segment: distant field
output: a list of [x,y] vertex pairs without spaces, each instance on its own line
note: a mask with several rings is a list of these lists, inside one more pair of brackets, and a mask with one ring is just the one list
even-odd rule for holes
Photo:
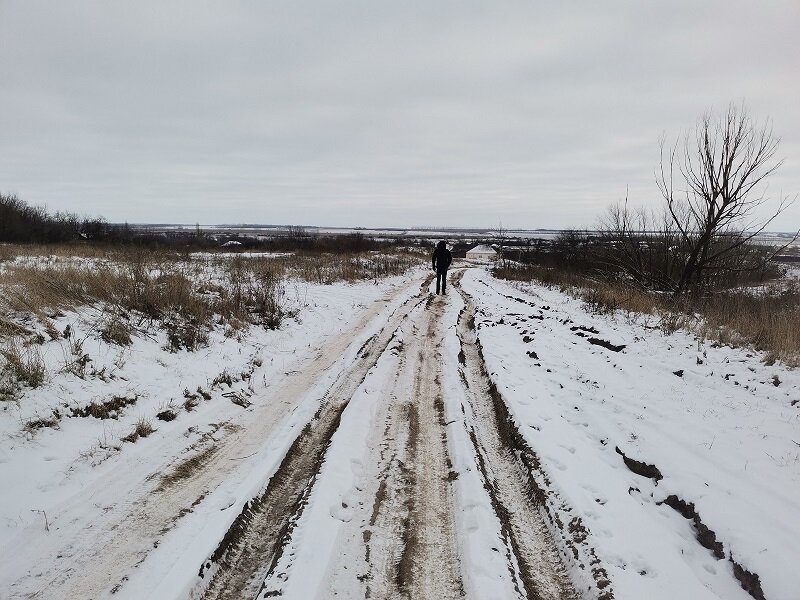
[[[441,238],[463,241],[492,239],[498,237],[499,232],[497,228],[367,228],[326,227],[244,224],[200,225],[180,224],[138,224],[131,226],[137,229],[146,229],[153,232],[187,232],[199,230],[208,235],[236,235],[266,238],[306,235],[337,235],[360,234],[372,238],[388,238],[437,239]],[[800,238],[792,240],[796,233],[790,232],[765,232],[754,238],[757,243],[775,246],[782,246],[789,243],[789,250],[793,253],[800,253]],[[508,239],[554,239],[567,230],[553,229],[504,229],[501,234]],[[590,234],[595,230],[580,230]]]

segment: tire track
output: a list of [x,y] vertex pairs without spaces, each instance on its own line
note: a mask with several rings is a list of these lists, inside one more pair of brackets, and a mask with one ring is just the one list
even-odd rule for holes
[[574,599],[578,597],[567,574],[556,544],[540,510],[542,503],[526,465],[522,463],[516,448],[509,440],[505,415],[498,414],[497,398],[496,390],[488,378],[478,344],[474,327],[475,307],[470,297],[460,287],[460,277],[456,277],[453,286],[463,298],[465,305],[458,318],[457,331],[461,347],[458,358],[460,374],[468,405],[462,408],[471,418],[468,424],[468,434],[473,446],[479,472],[493,509],[500,523],[500,532],[505,545],[508,567],[520,597],[532,600]]
[[380,332],[368,340],[360,350],[358,360],[341,374],[321,400],[319,409],[294,442],[262,494],[248,502],[230,527],[215,551],[200,568],[199,575],[206,583],[202,597],[208,599],[253,598],[258,594],[265,578],[278,562],[284,547],[305,507],[331,439],[350,399],[390,344],[399,325],[423,300],[424,285],[419,292],[407,301],[392,314]]
[[424,335],[417,337],[418,349],[413,402],[409,422],[409,450],[412,493],[404,549],[398,568],[398,586],[403,598],[457,598],[465,595],[455,543],[454,514],[450,482],[452,463],[448,455],[445,418],[440,376],[441,361],[439,324],[444,298],[434,301],[432,308],[425,312]]
[[403,350],[404,356],[387,411],[379,468],[381,476],[368,527],[364,532],[364,546],[368,569],[366,576],[366,598],[427,598],[436,599],[461,598],[464,594],[454,530],[452,494],[450,488],[451,463],[447,453],[446,434],[439,372],[438,325],[442,304],[434,299],[428,302]]

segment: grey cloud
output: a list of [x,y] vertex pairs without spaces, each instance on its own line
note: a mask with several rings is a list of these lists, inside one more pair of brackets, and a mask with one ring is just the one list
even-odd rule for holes
[[[746,99],[755,116],[772,116],[787,162],[771,184],[772,191],[800,192],[800,116],[797,112],[800,9],[791,0],[757,5],[730,2],[582,3],[194,2],[161,3],[0,2],[0,189],[52,207],[131,221],[274,222],[345,225],[493,224],[499,220],[523,227],[590,226],[608,203],[622,198],[628,185],[633,202],[653,202],[658,197],[653,178],[660,135],[678,135],[708,108]],[[800,207],[793,207],[776,226],[781,229],[800,228]]]

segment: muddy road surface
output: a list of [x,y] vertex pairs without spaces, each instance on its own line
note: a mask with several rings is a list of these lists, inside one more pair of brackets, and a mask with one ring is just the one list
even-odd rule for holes
[[[55,567],[40,575],[35,587],[25,573],[8,597],[65,598],[127,598],[148,588],[150,597],[220,599],[237,598],[369,598],[392,599],[510,598],[551,600],[578,598],[563,562],[564,554],[526,461],[499,398],[487,377],[474,330],[474,305],[461,288],[456,270],[447,296],[431,294],[430,280],[398,288],[394,295],[368,310],[348,334],[315,351],[248,410],[248,417],[220,425],[207,444],[198,446],[167,472],[155,474],[105,522],[87,528],[85,540],[65,540]],[[239,495],[229,491],[235,480]]]
[[[509,426],[497,412],[500,399],[493,395],[471,324],[472,302],[458,287],[458,273],[448,296],[431,295],[428,291],[396,314],[342,381],[323,400],[321,408],[297,440],[263,495],[244,511],[224,542],[202,567],[207,581],[200,598],[377,598],[390,599],[507,598],[540,599],[577,598],[532,486],[529,472],[510,439]],[[467,516],[478,495],[489,511],[477,524]],[[479,528],[486,543],[482,549],[470,537]],[[458,434],[469,442],[461,445],[453,441]],[[476,568],[482,581],[476,583]]]

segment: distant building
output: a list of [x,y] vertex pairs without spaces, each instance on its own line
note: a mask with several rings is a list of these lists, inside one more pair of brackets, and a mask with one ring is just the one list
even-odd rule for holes
[[491,247],[487,245],[478,245],[466,252],[466,258],[477,262],[490,263],[497,259],[497,252]]
[[242,246],[242,243],[233,239],[222,244],[222,247],[237,247]]

